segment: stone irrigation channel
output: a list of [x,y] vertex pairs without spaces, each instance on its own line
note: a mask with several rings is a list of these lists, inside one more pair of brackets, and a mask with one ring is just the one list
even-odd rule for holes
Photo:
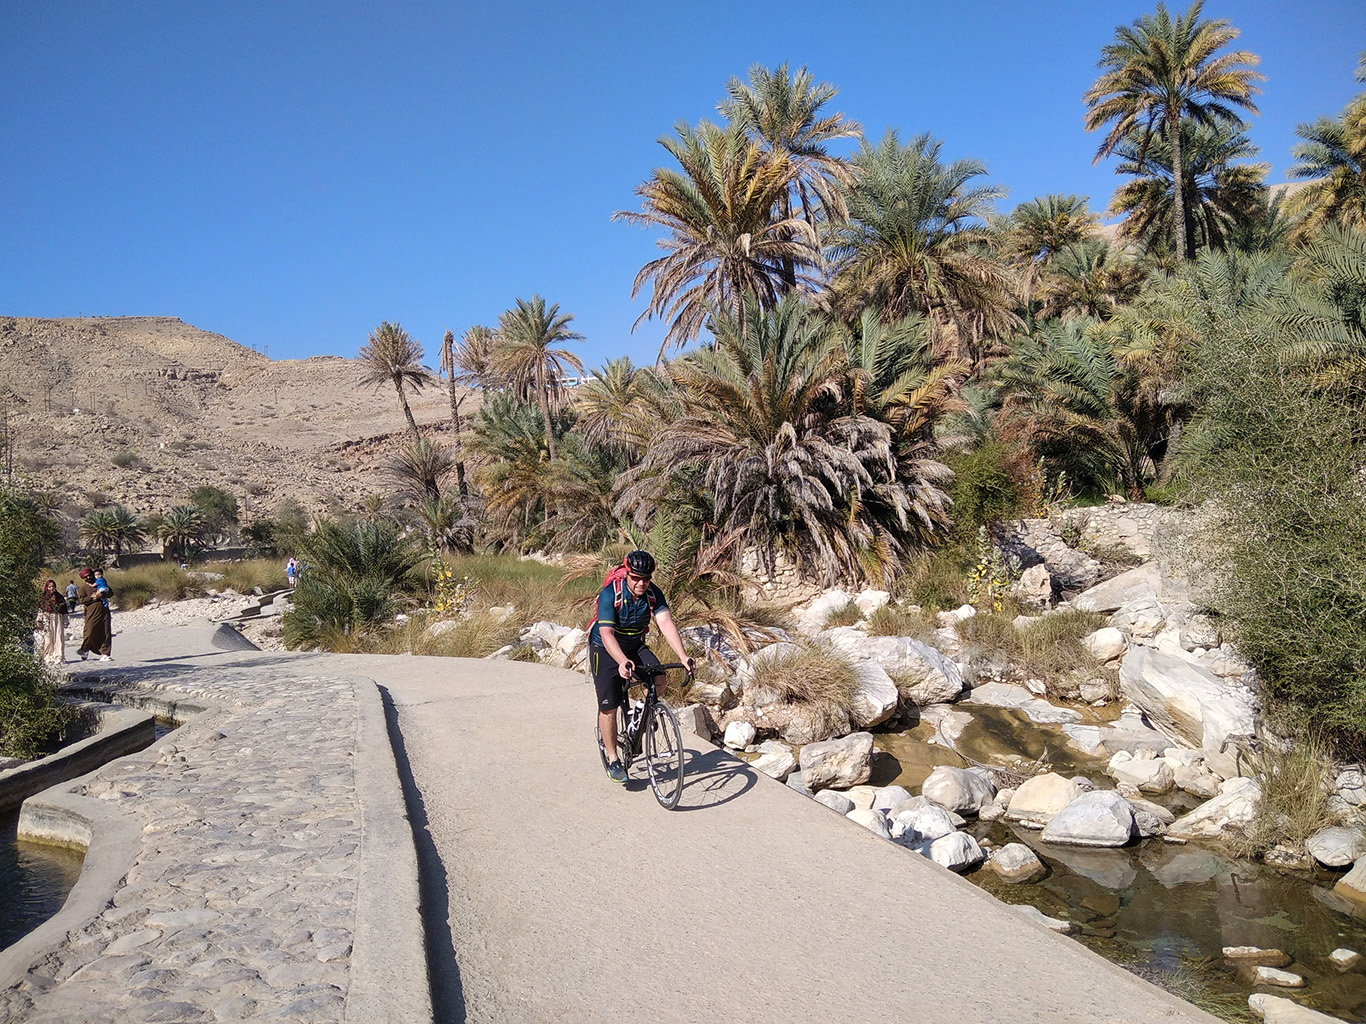
[[880,1020],[1042,1024],[1212,1023],[1214,1019],[1033,922],[969,883],[768,778],[701,739],[687,735],[688,780],[678,812],[661,810],[641,779],[619,788],[606,782],[592,738],[595,707],[583,676],[536,665],[429,658],[282,654],[236,649],[208,625],[116,635],[114,665],[74,665],[76,680],[187,723],[148,748],[27,800],[20,832],[88,848],[83,874],[61,913],[0,954],[0,1019],[36,1024],[157,1021],[456,1022],[744,1019],[751,1024]]

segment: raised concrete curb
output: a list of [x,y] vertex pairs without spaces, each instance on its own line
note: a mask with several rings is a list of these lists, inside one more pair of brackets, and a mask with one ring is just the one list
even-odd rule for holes
[[145,748],[155,740],[155,723],[152,715],[144,711],[124,707],[92,706],[87,706],[99,719],[98,731],[93,735],[69,745],[49,756],[0,772],[0,813],[12,810],[29,797],[83,775],[114,759]]

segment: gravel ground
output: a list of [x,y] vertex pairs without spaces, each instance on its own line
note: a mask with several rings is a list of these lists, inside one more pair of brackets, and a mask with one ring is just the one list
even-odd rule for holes
[[[159,627],[188,625],[201,622],[219,622],[235,617],[246,607],[256,602],[257,598],[229,592],[216,597],[194,598],[152,605],[129,611],[114,610],[112,618],[116,657],[118,652],[117,638],[121,633],[151,631]],[[249,620],[240,624],[243,635],[263,650],[277,651],[284,650],[281,634],[281,626],[279,617],[268,617],[258,621]],[[81,616],[71,616],[68,627],[68,658],[74,658],[74,651],[70,646],[73,640],[78,644],[83,628]]]

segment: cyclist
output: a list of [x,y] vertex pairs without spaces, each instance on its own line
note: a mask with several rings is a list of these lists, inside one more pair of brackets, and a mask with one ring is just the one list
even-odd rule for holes
[[659,665],[659,660],[645,644],[652,614],[665,639],[692,676],[695,671],[695,661],[687,655],[663,593],[651,582],[656,563],[650,553],[636,549],[624,559],[624,578],[614,571],[598,596],[596,620],[590,632],[589,660],[597,694],[600,732],[608,765],[608,777],[616,783],[626,783],[627,776],[617,748],[616,711],[624,702],[636,664]]

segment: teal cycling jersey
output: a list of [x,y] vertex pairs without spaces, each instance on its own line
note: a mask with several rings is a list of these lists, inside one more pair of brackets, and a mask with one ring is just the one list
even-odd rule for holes
[[649,583],[647,593],[636,599],[630,592],[629,587],[624,580],[621,585],[621,606],[616,606],[616,587],[612,585],[604,587],[599,595],[597,603],[597,617],[590,633],[590,643],[603,649],[600,627],[605,625],[613,629],[619,644],[624,648],[637,647],[644,643],[649,628],[652,611],[656,615],[668,607],[663,593],[653,583]]

